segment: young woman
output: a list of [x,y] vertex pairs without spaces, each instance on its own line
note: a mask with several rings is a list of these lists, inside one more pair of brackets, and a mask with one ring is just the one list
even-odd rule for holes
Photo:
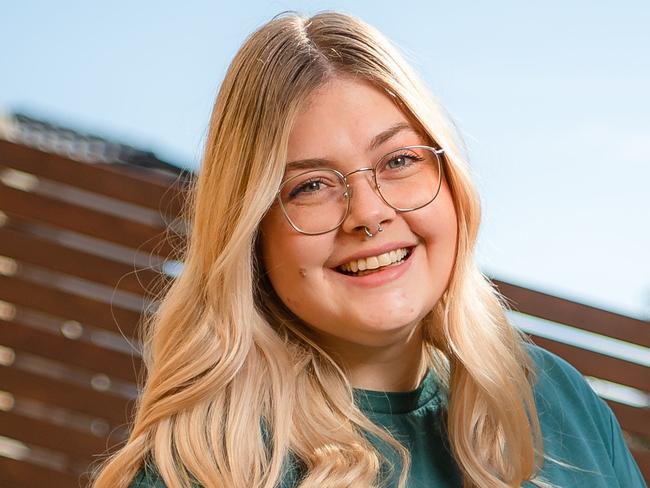
[[147,330],[144,355],[148,374],[128,443],[98,471],[93,487],[346,487],[507,487],[534,486],[626,488],[645,486],[612,413],[571,366],[549,353],[527,344],[506,319],[504,301],[477,268],[473,256],[479,225],[479,201],[454,127],[394,47],[373,28],[346,14],[322,13],[308,19],[292,14],[278,16],[251,35],[234,58],[216,100],[203,163],[189,203],[191,228],[182,273],[168,291]]

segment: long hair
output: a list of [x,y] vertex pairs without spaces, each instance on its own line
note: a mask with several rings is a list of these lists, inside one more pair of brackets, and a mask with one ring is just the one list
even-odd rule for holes
[[455,260],[448,287],[423,324],[423,358],[436,373],[447,394],[447,432],[465,487],[512,487],[536,476],[543,460],[543,448],[531,384],[535,373],[521,336],[506,320],[506,303],[475,264],[474,252],[480,221],[480,203],[469,172],[462,142],[450,119],[394,46],[375,29],[352,16],[326,11],[308,19],[293,13],[279,15],[249,36],[230,65],[219,92],[211,118],[202,167],[192,185],[187,207],[188,235],[181,273],[164,293],[157,311],[144,323],[144,358],[147,374],[128,441],[101,466],[94,475],[94,488],[126,487],[142,464],[152,461],[169,488],[187,488],[194,482],[206,487],[274,488],[288,467],[299,467],[303,475],[299,487],[380,487],[383,467],[390,464],[368,440],[368,432],[384,440],[400,458],[399,487],[405,487],[410,463],[409,452],[387,432],[373,424],[354,404],[353,390],[340,365],[310,337],[309,328],[282,304],[266,277],[260,255],[258,226],[273,202],[283,176],[289,133],[298,112],[314,91],[336,75],[365,79],[386,93],[421,130],[445,150],[444,170],[457,214],[458,238]]

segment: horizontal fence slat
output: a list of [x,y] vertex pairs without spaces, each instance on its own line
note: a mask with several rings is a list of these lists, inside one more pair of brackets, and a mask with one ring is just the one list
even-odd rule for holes
[[135,336],[138,323],[140,319],[139,313],[113,305],[52,288],[15,277],[0,276],[0,299],[20,306],[26,307],[57,316],[63,319],[73,319],[83,324],[102,328],[117,333],[122,333],[128,336]]
[[142,360],[135,355],[128,355],[120,352],[107,349],[95,344],[80,340],[69,339],[61,334],[55,334],[17,323],[0,320],[0,345],[18,350],[96,372],[100,372],[122,380],[135,383],[142,368]]
[[631,453],[635,459],[646,482],[646,484],[650,483],[650,451],[646,450],[636,449],[631,449]]
[[650,443],[650,408],[641,408],[623,404],[612,400],[607,400],[608,404],[614,413],[622,427],[626,431],[644,438]]
[[130,418],[130,412],[133,402],[109,392],[101,392],[78,385],[5,366],[0,366],[0,389],[11,393],[18,397],[22,397],[93,416],[103,418],[113,425],[125,425]]
[[592,376],[613,382],[633,387],[646,392],[650,392],[650,371],[647,367],[580,348],[534,335],[529,335],[537,345],[554,353],[566,360],[584,375]]
[[0,209],[11,217],[16,216],[20,218],[48,224],[103,240],[132,248],[141,252],[151,253],[167,259],[174,259],[180,238],[171,234],[166,233],[164,227],[154,227],[138,222],[122,218],[41,195],[16,189],[0,183]]
[[100,437],[40,420],[9,412],[0,412],[0,435],[14,439],[35,446],[43,447],[51,450],[63,452],[67,455],[77,458],[88,464],[92,461],[92,456],[104,452],[108,445],[106,437]]
[[650,348],[650,324],[642,320],[618,314],[575,302],[493,279],[492,281],[503,295],[513,302],[512,308],[520,312],[552,321]]
[[0,485],[3,488],[39,488],[43,487],[52,488],[80,488],[81,484],[77,477],[69,474],[49,469],[30,463],[0,456]]
[[74,249],[36,236],[30,235],[8,228],[0,228],[0,255],[11,257],[19,261],[64,273],[83,279],[103,284],[117,289],[139,294],[154,294],[156,289],[154,285],[165,276],[160,273],[146,269],[136,269],[132,266]]
[[116,165],[82,163],[54,154],[6,141],[0,140],[0,164],[21,171],[80,188],[134,204],[160,211],[164,215],[175,217],[181,214],[186,186],[182,181],[177,182],[176,176],[166,175],[147,169],[137,172],[130,166],[123,167]]

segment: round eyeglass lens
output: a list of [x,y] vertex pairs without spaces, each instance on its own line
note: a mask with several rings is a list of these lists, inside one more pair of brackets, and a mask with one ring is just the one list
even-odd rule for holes
[[380,193],[387,204],[399,211],[407,211],[419,209],[433,201],[438,194],[441,184],[441,161],[434,148],[423,146],[412,146],[399,149],[384,156],[376,166],[376,178]]
[[345,181],[337,172],[326,169],[305,172],[290,178],[284,182],[280,189],[280,200],[283,211],[292,225],[298,230],[304,233],[313,234],[325,233],[334,229],[340,225],[344,219],[347,212],[349,199],[347,198]]

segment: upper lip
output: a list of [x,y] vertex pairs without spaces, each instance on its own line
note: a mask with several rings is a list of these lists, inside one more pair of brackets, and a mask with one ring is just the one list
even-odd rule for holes
[[332,267],[335,268],[352,261],[373,256],[377,256],[393,250],[404,248],[410,248],[415,246],[416,244],[405,242],[393,242],[381,246],[363,250],[345,257],[340,260]]

